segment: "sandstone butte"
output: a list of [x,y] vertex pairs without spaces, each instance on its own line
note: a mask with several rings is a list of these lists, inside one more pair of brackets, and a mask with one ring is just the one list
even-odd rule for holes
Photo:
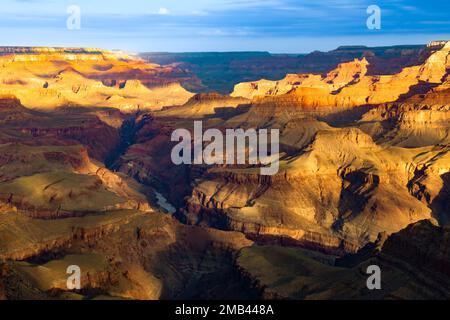
[[113,52],[94,48],[78,49],[36,48],[7,48],[0,49],[0,95],[15,95],[25,107],[37,109],[52,109],[63,106],[82,106],[113,107],[125,111],[132,111],[140,109],[156,110],[168,105],[175,105],[184,104],[193,94],[184,89],[179,83],[186,77],[181,71],[171,67],[164,67],[154,64],[148,64],[133,56],[120,52]]
[[[424,63],[406,68],[394,75],[367,75],[368,63],[365,59],[344,63],[325,75],[289,75],[279,81],[260,81],[238,84],[231,95],[189,93],[180,86],[183,74],[174,68],[147,64],[126,54],[94,49],[4,48],[1,54],[0,143],[0,299],[215,299],[291,298],[296,299],[421,299],[450,297],[449,268],[450,174],[450,112],[449,43],[436,47]],[[177,128],[190,128],[196,119],[202,119],[205,128],[275,128],[280,130],[280,172],[274,176],[260,176],[257,166],[175,166],[170,160],[171,134]],[[372,263],[382,266],[386,278],[382,291],[372,292],[365,287],[365,269]],[[79,264],[82,269],[83,290],[76,292],[65,290],[66,265]],[[178,210],[174,216],[168,215],[154,190],[167,198]]]

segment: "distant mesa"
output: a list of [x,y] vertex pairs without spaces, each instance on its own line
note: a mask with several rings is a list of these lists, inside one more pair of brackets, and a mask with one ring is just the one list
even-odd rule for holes
[[360,50],[369,49],[367,48],[369,47],[365,46],[360,45],[360,46],[357,45],[353,46],[350,45],[346,46],[339,46],[336,50],[336,51],[353,50]]
[[429,43],[427,45],[428,48],[439,49],[444,47],[449,41],[447,40],[434,40],[436,41],[432,41]]
[[103,55],[125,59],[132,60],[138,59],[138,57],[132,55],[120,50],[111,51],[98,48],[74,48],[52,47],[27,47],[5,46],[0,46],[0,55],[13,55],[36,54],[44,54],[75,55],[90,55],[94,56],[96,55],[100,56]]

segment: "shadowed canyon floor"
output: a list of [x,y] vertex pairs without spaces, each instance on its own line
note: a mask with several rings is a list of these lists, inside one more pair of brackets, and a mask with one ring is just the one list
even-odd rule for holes
[[[361,57],[361,48],[344,48],[322,55],[316,53],[302,58],[322,66],[308,75],[285,71],[279,80],[254,80],[237,84],[231,94],[210,92],[194,94],[194,84],[209,77],[179,66],[150,64],[123,53],[92,49],[2,48],[0,60],[0,299],[420,299],[448,299],[450,295],[450,135],[450,43],[439,47],[367,49]],[[259,165],[174,165],[171,159],[171,133],[180,127],[193,131],[194,120],[202,120],[204,128],[280,129],[280,169],[275,176],[261,176]],[[367,290],[367,266],[376,264],[382,268],[382,290]],[[77,264],[82,270],[81,290],[68,290],[66,268]],[[337,60],[332,67],[324,67],[323,56]],[[251,63],[261,67],[261,57],[250,55]]]

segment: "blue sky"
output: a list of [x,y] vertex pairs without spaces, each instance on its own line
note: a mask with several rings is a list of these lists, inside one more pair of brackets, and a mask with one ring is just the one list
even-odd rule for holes
[[[420,44],[435,39],[450,39],[450,1],[443,0],[251,0],[46,0],[2,0],[0,11],[0,45],[9,45],[97,47],[112,49],[122,49],[134,52],[143,51],[232,51],[255,50],[292,53],[309,52],[315,50],[329,50],[341,45],[359,44],[364,45]],[[367,7],[374,4],[382,9],[382,30],[370,30],[366,27]],[[81,10],[81,30],[68,30],[66,26],[68,5],[78,5]]]

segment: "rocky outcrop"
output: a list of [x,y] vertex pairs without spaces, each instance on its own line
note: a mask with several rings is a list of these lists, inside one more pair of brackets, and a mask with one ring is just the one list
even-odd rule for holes
[[[262,239],[268,236],[280,237],[314,243],[319,246],[352,251],[363,246],[369,241],[375,240],[379,232],[397,232],[411,223],[431,217],[431,210],[411,194],[408,186],[412,184],[416,168],[435,165],[436,170],[447,171],[445,162],[435,162],[443,155],[446,149],[425,149],[412,152],[383,148],[375,144],[370,137],[357,129],[331,129],[317,132],[313,142],[304,150],[303,154],[281,164],[280,171],[277,175],[270,177],[259,176],[257,169],[244,171],[237,169],[212,169],[196,182],[191,196],[188,200],[185,215],[192,224],[200,223],[230,230],[241,231],[257,239]],[[422,154],[420,158],[415,158],[417,154]]]
[[448,122],[450,118],[450,107],[448,103],[448,85],[445,83],[436,87],[425,94],[415,94],[401,102],[386,104],[377,107],[364,114],[360,121],[360,128],[370,134],[379,142],[384,144],[393,145],[410,148],[429,146],[439,144],[449,144],[449,133]]
[[[59,221],[39,221],[41,230],[34,229],[35,238],[44,235],[48,238],[60,236],[50,241],[43,248],[36,245],[45,243],[42,239],[36,238],[36,244],[23,242],[23,249],[19,251],[2,252],[2,258],[9,260],[0,283],[6,282],[5,296],[10,299],[37,298],[23,287],[33,288],[34,293],[42,298],[53,298],[66,299],[74,296],[89,298],[100,297],[110,297],[130,299],[151,299],[185,297],[198,295],[206,297],[206,292],[209,296],[230,294],[239,295],[252,294],[244,291],[237,277],[232,272],[230,260],[235,251],[253,243],[239,234],[182,225],[169,216],[161,214],[145,214],[137,212],[124,213],[71,219],[64,224],[67,228],[57,228]],[[81,290],[73,292],[67,289],[66,284],[67,279],[66,268],[70,265],[79,265],[82,273]],[[25,232],[24,225],[30,226],[28,221],[18,221],[15,226]],[[220,284],[220,273],[227,277],[227,284]],[[1,241],[10,233],[2,230]],[[211,282],[220,287],[216,290],[211,286]],[[52,234],[43,230],[50,227]],[[27,258],[27,261],[10,261]],[[59,258],[53,260],[52,253]],[[198,288],[193,291],[192,286]]]
[[[134,209],[144,211],[150,210],[146,197],[137,190],[135,186],[126,179],[88,162],[86,166],[78,167],[82,173],[73,173],[69,171],[72,167],[61,164],[60,170],[46,171],[52,168],[45,168],[42,173],[29,171],[29,176],[11,177],[0,184],[0,203],[33,218],[50,219],[83,216],[89,213],[102,212],[123,209]],[[10,164],[10,158],[4,165]],[[26,162],[26,157],[21,159]],[[35,155],[40,155],[37,151]],[[43,156],[48,156],[48,153]]]
[[[368,61],[364,58],[361,60],[355,60],[351,62],[339,64],[336,69],[332,70],[325,76],[309,74],[305,75],[299,74],[290,74],[280,81],[275,81],[261,80],[256,82],[242,83],[236,85],[234,90],[230,96],[237,97],[253,98],[258,97],[283,95],[297,88],[307,88],[324,89],[324,92],[333,92],[338,91],[344,87],[358,81],[358,80],[366,75],[367,71]],[[310,92],[321,92],[319,90]]]
[[392,75],[367,75],[368,61],[364,59],[342,64],[325,76],[309,75],[289,75],[281,81],[266,81],[238,84],[232,95],[250,98],[255,98],[255,108],[263,109],[268,108],[278,108],[293,112],[296,108],[299,112],[308,111],[323,114],[336,113],[351,108],[367,105],[373,105],[396,101],[416,87],[423,87],[428,88],[442,83],[446,76],[449,65],[449,46],[447,45],[441,49],[431,54],[423,64],[405,68],[399,73]]
[[163,117],[192,118],[215,115],[220,117],[222,115],[228,116],[230,112],[232,113],[237,106],[246,104],[250,101],[246,99],[238,97],[231,97],[227,95],[221,95],[217,93],[207,93],[203,94],[198,94],[189,99],[183,106],[179,106],[166,108],[154,116]]
[[450,252],[449,248],[450,240],[450,230],[448,226],[440,227],[433,224],[429,221],[424,221],[409,226],[400,232],[392,235],[384,244],[381,253],[382,257],[386,256],[392,259],[399,260],[419,270],[421,274],[435,276],[438,278],[443,277],[449,277],[450,273]]
[[[399,232],[392,235],[376,250],[356,255],[354,259],[346,258],[348,262],[352,260],[354,264],[346,265],[337,261],[333,257],[302,249],[284,248],[269,246],[246,248],[242,249],[236,261],[236,268],[245,279],[261,292],[266,299],[311,299],[315,300],[338,299],[362,299],[369,300],[392,299],[447,299],[450,295],[450,284],[448,280],[449,261],[448,252],[448,228],[439,228],[426,221],[421,221]],[[367,268],[371,265],[377,265],[381,270],[381,290],[368,290],[366,283],[368,277]]]
[[[25,121],[35,129],[29,129],[20,124],[20,120],[6,117],[2,132],[7,133],[1,146],[0,167],[0,193],[1,205],[25,215],[36,218],[49,219],[83,216],[90,213],[124,209],[150,210],[147,198],[141,191],[145,191],[128,177],[113,173],[92,157],[105,158],[107,153],[116,148],[115,141],[118,137],[118,130],[99,120],[95,111],[93,115],[86,111],[66,113],[62,112],[53,116],[28,111],[15,100],[4,100],[0,105],[4,113],[18,112],[29,119]],[[63,123],[51,123],[51,119]],[[68,123],[72,127],[64,128]],[[107,143],[99,141],[103,138]]]
[[183,104],[193,95],[178,84],[185,77],[180,70],[172,67],[163,67],[153,64],[146,64],[141,60],[121,52],[111,52],[98,49],[31,48],[4,48],[5,55],[0,55],[0,83],[2,83],[0,94],[12,94],[18,97],[26,107],[36,109],[53,109],[66,106],[111,107],[127,112],[145,109],[160,109],[164,106]]
[[[8,212],[7,214],[1,216],[2,226],[2,234],[1,243],[0,260],[24,260],[54,252],[57,253],[71,247],[76,240],[86,241],[86,243],[93,243],[109,233],[116,231],[121,225],[129,222],[131,218],[139,213],[136,211],[117,211],[106,214],[91,217],[91,219],[77,218],[72,218],[57,220],[38,220],[23,216],[19,213]],[[28,227],[28,230],[23,229]]]
[[[90,156],[98,160],[103,161],[116,147],[119,142],[119,128],[125,116],[106,110],[91,111],[82,109],[64,110],[52,114],[36,112],[26,109],[21,104],[15,97],[7,97],[0,100],[0,113],[2,117],[0,121],[3,127],[3,133],[0,137],[0,141],[4,143],[23,143],[29,145],[53,145],[60,146],[80,144],[84,145],[88,150]],[[6,131],[11,134],[5,135]]]

